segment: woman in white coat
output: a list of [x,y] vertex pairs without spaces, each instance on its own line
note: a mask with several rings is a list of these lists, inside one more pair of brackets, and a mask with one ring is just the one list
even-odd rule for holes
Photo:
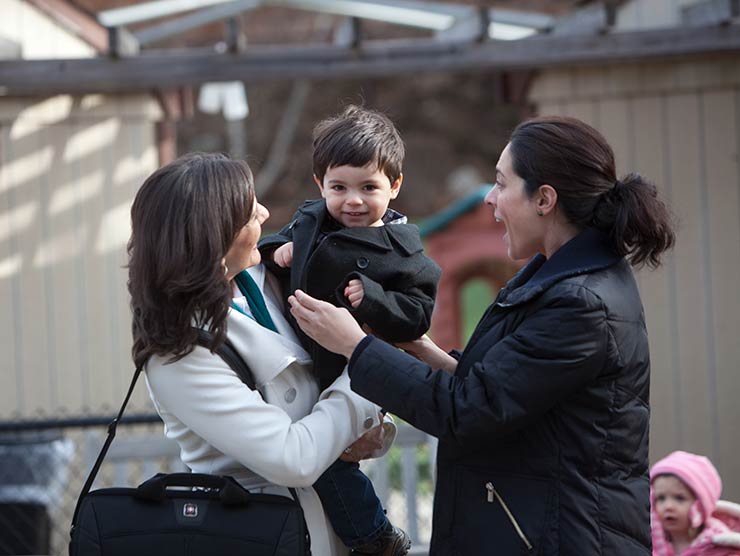
[[[331,529],[312,485],[338,456],[355,460],[384,452],[392,440],[396,428],[382,425],[378,407],[351,392],[346,372],[321,394],[310,370],[311,361],[283,316],[282,298],[276,281],[261,265],[256,244],[268,212],[255,198],[251,171],[246,163],[218,155],[194,154],[185,156],[157,170],[144,182],[132,206],[132,234],[129,243],[129,288],[133,317],[133,358],[137,365],[144,362],[150,395],[165,424],[165,433],[179,443],[182,461],[194,472],[234,476],[247,489],[289,496],[287,487],[295,487],[309,528],[313,556],[340,556],[348,553]],[[196,344],[197,333],[194,327],[209,329],[219,345],[227,337],[252,370],[258,391],[248,389],[218,355]]]

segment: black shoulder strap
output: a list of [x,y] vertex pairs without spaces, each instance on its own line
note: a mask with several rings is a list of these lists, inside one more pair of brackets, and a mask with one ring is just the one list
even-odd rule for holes
[[[241,380],[252,390],[256,390],[256,385],[251,370],[227,338],[221,346],[214,351],[219,355],[230,368],[235,371]],[[211,351],[214,339],[214,335],[204,329],[198,329],[198,338],[197,343]]]
[[[87,496],[97,475],[116,433],[117,426],[121,419],[132,394],[143,367],[139,366],[135,371],[126,395],[117,415],[108,426],[108,435],[79,495],[73,515],[71,528],[74,529],[82,500]],[[256,390],[254,378],[249,367],[233,346],[227,339],[221,346],[214,350],[251,390]],[[211,333],[198,328],[198,344],[211,350],[214,338]]]

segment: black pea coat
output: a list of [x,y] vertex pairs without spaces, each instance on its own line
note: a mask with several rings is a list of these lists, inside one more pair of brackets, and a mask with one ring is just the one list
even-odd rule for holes
[[[327,214],[325,200],[306,201],[298,210],[289,224],[276,234],[267,236],[260,241],[259,246],[263,259],[271,270],[289,284],[284,290],[288,295],[299,288],[315,297],[348,309],[361,324],[366,324],[379,336],[391,342],[414,340],[424,334],[430,325],[436,291],[441,272],[437,264],[425,255],[417,227],[410,224],[390,224],[378,227],[344,228],[331,232],[316,245],[322,224]],[[320,380],[322,388],[327,386],[340,374],[346,364],[346,358],[327,351],[305,335],[291,317],[291,322],[313,358],[315,371]],[[269,262],[272,254],[277,247],[289,241],[293,241],[293,263],[288,273]],[[343,291],[349,280],[357,278],[363,283],[364,296],[357,308],[352,308]]]
[[649,482],[648,478],[649,352],[642,305],[630,266],[609,249],[605,235],[588,229],[559,249],[548,261],[538,255],[510,281],[487,310],[460,358],[454,375],[436,370],[369,335],[356,349],[349,363],[352,389],[439,439],[438,462],[431,553],[436,556],[514,555],[609,556],[650,555]]

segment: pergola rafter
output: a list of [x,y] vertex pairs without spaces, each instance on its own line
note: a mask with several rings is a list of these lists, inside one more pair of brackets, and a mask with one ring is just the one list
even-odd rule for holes
[[[174,5],[170,0],[159,0],[99,14],[100,20],[117,26],[110,27],[110,48],[107,56],[88,59],[0,61],[0,95],[45,95],[61,93],[107,93],[150,90],[197,85],[207,82],[240,80],[246,83],[270,80],[334,79],[397,75],[424,72],[529,70],[564,65],[602,64],[683,56],[740,52],[740,26],[731,15],[700,26],[686,26],[627,32],[610,30],[617,1],[607,0],[604,4],[603,21],[588,33],[561,33],[555,20],[541,14],[527,14],[484,8],[409,0],[358,2],[343,0],[319,3],[314,0],[190,0],[193,6],[203,8],[175,19],[131,32],[123,24],[142,22],[159,17]],[[233,36],[224,50],[186,48],[163,50],[140,50],[137,35],[148,42],[218,19],[228,20],[240,11],[248,11],[267,4],[314,10],[321,3],[321,10],[347,16],[354,22],[371,3],[381,10],[373,18],[386,21],[403,12],[408,18],[395,23],[425,27],[441,25],[433,38],[363,41],[357,32],[352,40],[331,44],[251,45],[246,50],[235,35],[236,25],[227,26]],[[495,23],[495,17],[501,23],[530,26],[534,35],[514,40],[491,40],[488,22]],[[431,15],[450,19],[442,25],[442,19],[423,18],[425,6]]]

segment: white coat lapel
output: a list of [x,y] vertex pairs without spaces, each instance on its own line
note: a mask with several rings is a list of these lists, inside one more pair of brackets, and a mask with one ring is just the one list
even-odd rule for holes
[[[266,304],[280,334],[268,330],[252,319],[233,309],[229,309],[228,322],[228,337],[252,371],[258,388],[275,378],[281,371],[294,362],[305,365],[311,364],[311,358],[298,342],[290,326],[278,309],[269,290],[265,296]],[[247,270],[264,293],[265,271],[263,265],[258,265]]]

